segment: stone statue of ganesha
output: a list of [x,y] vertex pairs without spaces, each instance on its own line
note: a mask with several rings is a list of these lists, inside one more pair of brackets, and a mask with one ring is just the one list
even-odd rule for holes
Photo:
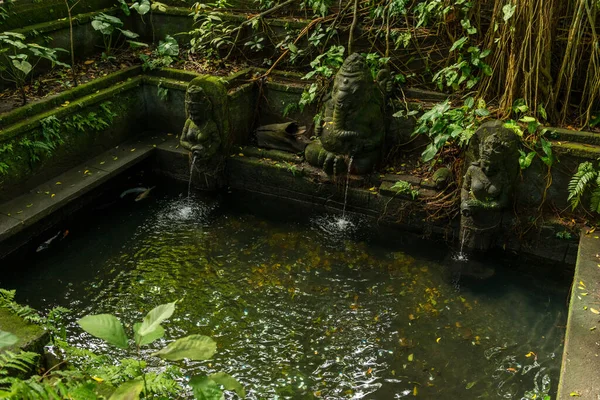
[[354,53],[345,60],[335,78],[331,97],[325,104],[325,109],[321,124],[315,128],[317,139],[308,145],[305,151],[305,158],[311,165],[322,168],[327,174],[346,172],[350,164],[350,173],[363,174],[371,172],[379,161],[385,136],[384,99],[384,92],[374,80],[364,58],[360,54]]

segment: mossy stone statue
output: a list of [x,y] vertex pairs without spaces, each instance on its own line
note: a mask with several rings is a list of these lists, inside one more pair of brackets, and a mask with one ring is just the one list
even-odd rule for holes
[[225,88],[216,77],[204,75],[194,79],[189,83],[186,93],[185,105],[187,119],[180,140],[181,146],[190,151],[197,160],[208,160],[224,150],[225,145],[229,143],[230,131],[227,113],[227,92]]
[[384,93],[373,80],[365,59],[361,55],[354,53],[345,60],[335,78],[331,98],[326,102],[322,124],[315,129],[318,138],[306,147],[305,154],[306,160],[312,165],[323,169],[327,174],[346,172],[351,159],[352,161],[350,173],[363,174],[371,172],[379,161],[382,143],[385,135],[384,106]]
[[477,155],[477,160],[471,163],[465,174],[461,190],[461,239],[465,247],[480,250],[487,250],[493,242],[494,236],[500,227],[503,213],[509,206],[514,184],[518,173],[518,140],[514,132],[504,127],[500,121],[493,121],[484,124],[477,130],[469,149],[472,155]]

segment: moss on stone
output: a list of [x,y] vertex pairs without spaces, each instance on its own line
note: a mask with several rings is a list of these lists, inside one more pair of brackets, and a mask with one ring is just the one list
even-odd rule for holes
[[20,317],[12,313],[6,309],[0,308],[0,326],[2,330],[13,334],[19,338],[18,343],[6,349],[14,351],[14,350],[21,349],[28,351],[41,352],[49,340],[49,335],[43,328],[38,325],[27,322]]
[[0,114],[0,130],[25,118],[31,117],[59,106],[67,101],[72,101],[83,96],[90,95],[98,91],[109,87],[117,83],[136,76],[142,72],[141,67],[137,66],[122,70],[80,85],[78,87],[70,89],[50,98],[46,99],[17,108],[6,113]]

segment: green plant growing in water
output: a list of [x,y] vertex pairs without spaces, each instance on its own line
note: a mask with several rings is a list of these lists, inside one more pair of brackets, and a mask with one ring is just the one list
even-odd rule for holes
[[418,189],[413,189],[411,184],[406,181],[400,180],[396,182],[395,182],[390,189],[396,192],[396,194],[402,194],[409,195],[414,200],[418,197],[419,193]]
[[25,90],[25,81],[41,60],[45,59],[51,62],[52,66],[57,65],[69,68],[68,65],[59,61],[56,53],[61,51],[66,52],[64,49],[46,47],[33,43],[25,43],[26,37],[20,33],[10,32],[4,32],[0,34],[0,53],[4,60],[0,65],[0,77],[10,82],[14,83],[21,94],[23,106],[27,103],[27,96]]
[[591,162],[587,161],[579,164],[578,169],[571,179],[568,186],[568,200],[570,203],[573,211],[581,202],[581,198],[586,192],[591,190],[590,203],[591,210],[600,214],[600,172]]
[[[426,162],[431,161],[446,146],[450,144],[455,144],[461,147],[466,146],[480,123],[484,119],[490,114],[483,99],[479,99],[477,103],[473,97],[469,97],[464,101],[463,106],[453,108],[449,100],[436,104],[428,111],[423,114],[418,120],[413,135],[424,134],[430,138],[431,142],[422,153],[422,159]],[[404,114],[404,110],[393,115],[401,118]]]
[[[117,31],[128,39],[135,39],[139,37],[138,34],[128,30],[122,29],[124,24],[119,18],[103,13],[101,13],[94,17],[91,22],[93,29],[101,33],[103,37],[104,47],[105,50],[102,54],[102,59],[107,61],[114,59],[112,55],[115,43],[118,41],[118,36],[115,40],[114,35],[115,31]],[[129,43],[133,46],[145,45],[145,44],[128,40]]]
[[[216,344],[210,337],[194,334],[176,340],[160,350],[152,354],[168,361],[177,361],[185,359],[194,360],[209,360],[216,351]],[[129,349],[129,340],[121,323],[118,318],[111,314],[87,315],[77,321],[81,328],[90,334],[105,341],[110,344],[121,349]],[[133,325],[133,338],[139,357],[141,347],[150,344],[165,336],[165,331],[161,324],[173,315],[175,308],[176,302],[159,305],[151,310],[142,321]],[[225,390],[232,390],[242,397],[246,396],[245,391],[239,382],[226,373],[221,372],[206,377],[196,376],[191,378],[189,382],[196,399],[211,400],[219,400],[223,398],[223,393],[219,386],[223,386]],[[151,396],[148,385],[147,375],[141,359],[138,364],[138,376],[120,385],[113,394],[111,398],[118,399],[137,398],[142,394],[147,398]]]

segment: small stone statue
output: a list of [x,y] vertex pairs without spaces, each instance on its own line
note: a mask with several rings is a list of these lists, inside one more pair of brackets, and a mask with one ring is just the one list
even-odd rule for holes
[[[344,172],[348,170],[348,165],[352,159],[351,173],[362,174],[371,172],[379,160],[385,133],[384,108],[384,91],[373,80],[365,59],[361,55],[354,53],[345,60],[334,80],[333,88],[330,99],[326,102],[323,120],[322,124],[315,129],[318,139],[308,145],[305,151],[305,158],[311,165],[322,168],[328,174]],[[383,80],[387,75],[381,74]],[[384,86],[390,86],[385,81]]]
[[487,250],[492,243],[494,234],[500,226],[502,219],[503,211],[508,208],[518,165],[518,155],[516,147],[516,137],[513,132],[505,128],[498,122],[491,122],[483,125],[476,133],[476,138],[479,142],[479,159],[471,164],[465,174],[461,190],[461,239],[466,247],[482,250]]
[[[226,92],[218,87],[214,87],[215,83],[210,78],[204,77],[199,77],[191,81],[186,92],[185,104],[187,119],[180,139],[180,143],[182,147],[188,150],[199,160],[206,160],[210,159],[218,153],[221,148],[224,128],[224,123],[218,119],[220,109],[224,105],[220,103],[226,100]],[[225,96],[222,99],[216,98],[215,93],[221,96]]]

